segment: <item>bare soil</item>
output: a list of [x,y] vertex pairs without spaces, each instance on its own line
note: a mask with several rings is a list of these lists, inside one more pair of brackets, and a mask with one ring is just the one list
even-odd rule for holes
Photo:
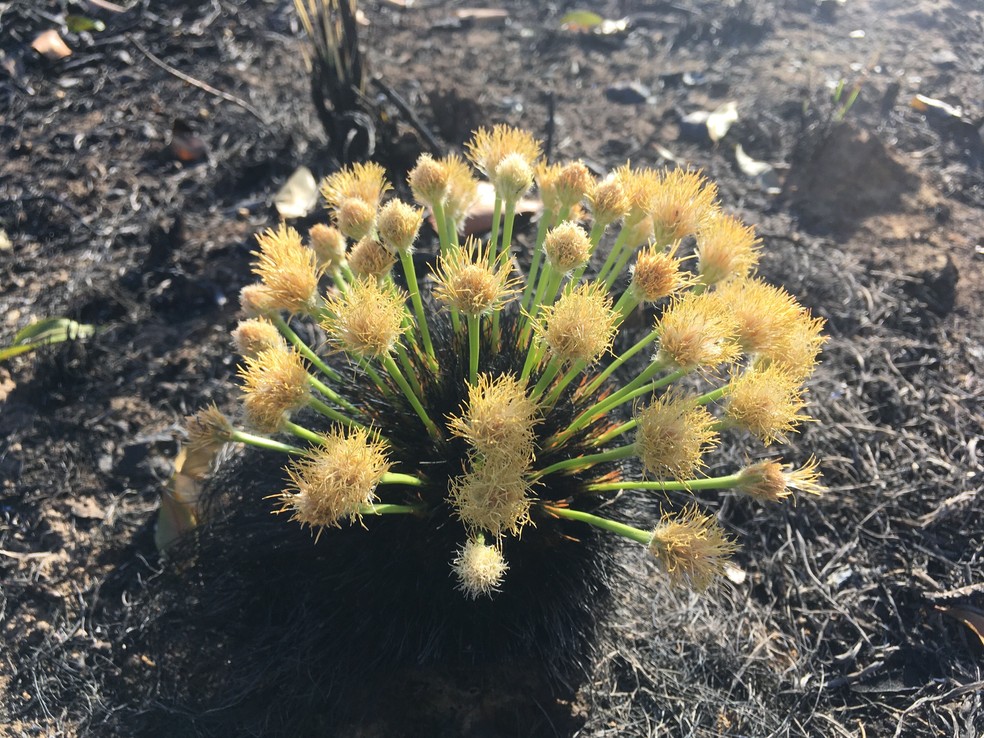
[[[523,679],[478,697],[426,675],[393,698],[392,709],[336,734],[650,736],[984,736],[984,468],[978,446],[984,427],[984,332],[979,313],[984,280],[984,10],[978,0],[595,1],[590,8],[608,18],[629,18],[627,31],[607,36],[562,30],[560,18],[575,4],[501,1],[507,20],[455,21],[455,2],[366,3],[365,43],[372,72],[406,101],[444,148],[456,149],[475,125],[510,122],[550,139],[552,159],[581,158],[600,173],[623,163],[696,165],[718,183],[724,205],[758,227],[767,248],[762,272],[828,320],[830,342],[812,388],[812,423],[794,448],[821,456],[829,493],[776,512],[726,498],[721,516],[744,541],[738,562],[747,577],[702,599],[671,591],[639,557],[624,555],[627,577],[585,681],[547,703],[522,704]],[[310,100],[303,41],[289,0],[134,3],[118,14],[85,3],[12,1],[0,3],[0,221],[11,242],[0,254],[0,338],[41,317],[61,314],[101,327],[94,339],[49,348],[0,365],[0,735],[134,735],[135,717],[156,709],[145,685],[159,679],[154,654],[122,652],[122,627],[144,582],[161,571],[152,533],[159,495],[171,472],[183,416],[212,401],[229,410],[235,404],[235,364],[227,336],[237,319],[237,293],[248,282],[252,234],[277,222],[271,197],[300,163],[322,176],[338,166]],[[62,33],[73,55],[54,63],[36,56],[29,45],[67,11],[100,18],[104,32]],[[399,110],[390,109],[395,135],[382,143],[395,177],[426,145]],[[740,118],[717,145],[699,134],[682,116],[736,100]],[[201,161],[180,161],[171,142],[176,120],[191,128],[206,146]],[[778,194],[740,170],[735,145],[774,167]],[[959,117],[912,106],[917,93],[962,108]],[[429,723],[400,720],[425,693]]]

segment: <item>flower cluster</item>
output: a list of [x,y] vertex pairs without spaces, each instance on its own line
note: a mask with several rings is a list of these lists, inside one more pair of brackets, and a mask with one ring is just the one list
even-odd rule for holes
[[[316,532],[354,522],[372,529],[371,516],[403,515],[407,524],[460,529],[459,548],[446,553],[459,589],[468,597],[491,595],[509,583],[506,541],[521,547],[524,531],[548,526],[595,527],[643,544],[672,581],[703,589],[721,573],[736,545],[714,517],[693,504],[634,524],[602,514],[607,499],[618,493],[648,494],[728,489],[766,503],[821,490],[815,461],[796,469],[770,457],[723,476],[707,476],[707,458],[726,434],[748,433],[764,446],[781,443],[805,421],[804,387],[823,343],[822,323],[787,293],[755,276],[760,244],[753,229],[720,209],[716,188],[697,171],[620,168],[597,180],[582,163],[545,164],[539,142],[526,132],[500,125],[477,131],[467,147],[467,158],[495,187],[494,213],[488,241],[459,236],[480,189],[475,173],[459,156],[421,158],[406,182],[416,204],[385,198],[392,188],[378,164],[356,165],[325,178],[322,189],[332,223],[313,226],[306,238],[286,224],[258,236],[254,272],[260,280],[242,291],[245,318],[233,335],[242,358],[243,429],[210,407],[189,425],[197,448],[237,441],[289,456],[277,510]],[[535,186],[544,205],[532,250],[514,244],[517,203]],[[436,234],[437,264],[422,275],[413,256],[426,215]],[[635,311],[652,324],[630,336],[627,320]]]

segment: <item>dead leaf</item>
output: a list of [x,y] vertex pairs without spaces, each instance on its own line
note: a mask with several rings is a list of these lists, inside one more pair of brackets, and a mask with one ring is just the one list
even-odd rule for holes
[[166,487],[162,492],[155,533],[155,543],[158,550],[162,550],[184,533],[193,529],[199,524],[199,513],[198,502],[201,491],[202,480],[208,472],[215,457],[221,449],[221,443],[209,447],[190,451],[184,447],[179,450],[174,463],[174,472]]
[[56,61],[70,56],[72,52],[56,30],[50,29],[39,34],[31,44],[33,49],[50,61]]
[[[480,182],[478,186],[478,192],[475,202],[469,210],[462,228],[463,235],[467,236],[488,232],[491,228],[494,210],[495,194],[494,186],[488,182]],[[515,210],[517,215],[532,215],[538,213],[542,210],[542,202],[534,198],[526,198],[518,202]]]
[[274,204],[281,218],[286,219],[300,218],[306,216],[316,207],[318,200],[318,185],[311,171],[305,166],[301,166],[293,172],[284,185],[279,189],[274,198]]
[[738,120],[738,114],[737,103],[734,101],[729,101],[720,106],[708,115],[706,122],[708,134],[712,142],[716,143],[723,139],[732,125]]
[[0,229],[0,251],[4,251],[12,249],[12,243],[10,239],[5,230]]
[[746,580],[747,576],[745,570],[732,563],[725,563],[725,577],[734,584],[739,585],[743,584]]
[[494,26],[504,25],[509,16],[509,11],[502,9],[474,8],[464,8],[453,11],[452,16],[457,20],[463,23],[467,22],[473,25]]
[[979,638],[984,647],[984,612],[974,608],[966,607],[935,605],[935,609],[946,615],[962,622]]
[[745,153],[741,144],[737,144],[735,148],[736,163],[743,174],[755,180],[757,185],[768,193],[774,195],[779,193],[781,189],[778,176],[771,164],[756,160]]

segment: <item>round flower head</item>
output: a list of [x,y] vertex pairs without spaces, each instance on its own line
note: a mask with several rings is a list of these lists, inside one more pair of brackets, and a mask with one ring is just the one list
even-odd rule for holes
[[500,197],[506,202],[514,202],[528,192],[533,182],[533,171],[530,165],[522,155],[517,153],[510,153],[505,156],[496,167],[492,179],[496,193]]
[[667,392],[641,411],[638,415],[638,428],[636,438],[637,452],[646,472],[660,479],[671,478],[681,481],[690,480],[704,466],[702,457],[705,452],[716,444],[718,435],[714,428],[717,421],[704,407],[696,404],[692,400]]
[[703,284],[712,285],[730,278],[746,278],[757,265],[761,241],[756,237],[754,228],[745,225],[735,217],[720,213],[714,213],[697,229],[696,238],[697,271]]
[[287,469],[291,485],[279,496],[282,503],[281,512],[292,512],[291,519],[319,531],[326,527],[339,527],[343,518],[353,522],[361,519],[363,508],[373,503],[377,486],[390,466],[386,459],[386,444],[363,428],[334,429],[322,437],[322,442],[312,447],[309,456],[292,462]]
[[351,283],[345,292],[334,296],[327,301],[321,324],[333,342],[345,351],[359,358],[376,358],[391,353],[404,331],[404,319],[406,315],[405,294],[394,287],[380,284],[374,279],[360,279]]
[[532,454],[533,430],[537,412],[536,404],[526,395],[525,383],[510,375],[502,375],[494,379],[490,374],[479,374],[476,385],[469,385],[467,403],[462,407],[460,417],[450,417],[449,428],[451,433],[464,439],[475,449],[483,454],[492,455],[502,451],[511,452],[518,456]]
[[276,231],[269,229],[256,237],[260,249],[251,253],[258,258],[252,270],[262,281],[267,290],[267,296],[272,306],[293,313],[309,313],[317,303],[319,281],[321,274],[314,252],[304,246],[299,233],[282,223]]
[[361,200],[375,211],[381,202],[382,195],[391,188],[385,177],[385,170],[381,165],[372,162],[354,164],[326,177],[321,184],[321,193],[330,209],[338,210],[347,199]]
[[785,441],[786,433],[795,431],[801,421],[810,419],[799,412],[806,406],[803,400],[803,391],[800,380],[781,364],[772,364],[761,369],[749,368],[733,377],[727,388],[725,410],[729,419],[758,437],[767,445],[776,440]]
[[824,488],[819,482],[820,477],[817,460],[811,457],[805,465],[798,469],[793,469],[791,465],[784,465],[775,460],[765,460],[746,467],[739,474],[738,489],[745,494],[764,502],[775,502],[784,500],[794,492],[801,492],[816,495],[823,494]]
[[410,253],[423,221],[423,212],[399,200],[391,200],[381,208],[377,218],[377,227],[380,238],[385,246],[394,253]]
[[472,600],[484,595],[489,596],[498,591],[508,568],[500,549],[470,538],[459,550],[452,564],[452,568],[458,580],[457,588]]
[[274,433],[278,431],[287,415],[305,405],[309,395],[307,370],[300,356],[294,351],[281,348],[269,348],[252,357],[245,357],[245,365],[240,367],[239,372],[244,384],[244,395],[243,404],[247,419],[252,426],[264,433]]
[[592,246],[587,233],[578,225],[566,220],[546,233],[543,245],[547,263],[558,272],[565,274],[586,265],[591,255]]
[[659,172],[650,168],[638,169],[633,169],[628,163],[615,170],[614,176],[621,184],[627,206],[624,219],[627,226],[633,226],[650,214],[655,205],[656,194],[661,182],[661,177]]
[[677,169],[665,173],[660,179],[649,205],[649,213],[653,219],[655,236],[658,243],[665,244],[679,240],[695,233],[717,209],[717,187],[707,180],[699,172]]
[[249,318],[264,316],[279,310],[268,287],[260,282],[242,287],[240,294],[240,303],[243,313]]
[[497,168],[504,158],[511,154],[518,154],[530,168],[540,156],[541,150],[540,143],[528,132],[505,125],[495,125],[491,130],[482,127],[476,131],[470,141],[466,143],[467,156],[474,164],[476,168],[492,181]]
[[683,259],[676,256],[679,244],[677,243],[666,249],[652,245],[642,250],[638,255],[632,273],[630,288],[638,299],[643,302],[653,302],[670,295],[692,284],[692,279],[681,270]]
[[653,531],[649,549],[674,586],[685,585],[697,590],[705,590],[724,570],[727,562],[736,549],[734,542],[729,539],[712,516],[701,513],[696,506],[689,506],[677,515],[664,514],[660,522]]
[[563,165],[542,163],[536,166],[534,173],[544,210],[562,218],[569,218],[571,211],[594,185],[593,178],[590,172],[582,162],[578,161]]
[[625,216],[629,210],[629,203],[622,184],[622,180],[617,176],[611,176],[597,183],[587,196],[592,215],[596,224],[606,227],[610,224]]
[[448,168],[443,162],[436,160],[428,154],[422,154],[414,167],[408,174],[408,183],[414,196],[418,203],[433,208],[435,204],[443,204],[448,195],[450,185]]
[[611,298],[603,288],[593,283],[584,283],[566,293],[553,305],[544,307],[535,325],[535,330],[552,355],[566,363],[584,362],[590,364],[599,359],[611,346],[617,329],[618,315],[612,308]]
[[332,270],[342,265],[345,261],[347,246],[345,237],[337,228],[320,223],[313,225],[309,231],[309,243],[317,258],[318,264],[327,270]]
[[[186,418],[185,425],[188,436],[187,445],[190,451],[197,451],[213,449],[232,440],[233,427],[230,420],[213,404]],[[184,469],[182,473],[188,473]]]
[[358,278],[373,279],[380,280],[387,276],[395,263],[394,257],[382,244],[374,238],[368,236],[363,238],[354,245],[348,259],[349,266],[353,274]]
[[337,227],[347,238],[357,241],[371,234],[375,227],[377,211],[376,207],[359,198],[347,198],[341,202],[336,212]]
[[478,199],[479,183],[468,164],[456,154],[451,154],[439,161],[447,169],[449,187],[444,209],[446,217],[453,224],[455,229],[459,231],[469,212]]
[[436,283],[434,294],[435,298],[449,305],[467,316],[477,316],[500,308],[514,296],[513,284],[508,275],[508,265],[499,260],[496,265],[490,267],[487,252],[476,239],[468,238],[464,244],[450,248],[440,255],[435,275]]
[[768,355],[786,343],[786,336],[794,329],[804,311],[795,299],[784,290],[756,279],[730,280],[719,285],[714,293],[735,318],[739,343],[747,353]]
[[660,360],[669,360],[678,367],[685,369],[710,369],[722,364],[737,361],[741,350],[735,341],[736,325],[733,317],[713,295],[688,293],[669,304],[655,325],[659,335],[659,350],[657,355]]
[[471,530],[483,530],[498,538],[505,534],[519,535],[524,525],[529,522],[529,509],[532,502],[531,486],[527,479],[528,459],[524,457],[513,458],[509,453],[476,460],[473,469],[453,479],[449,487],[448,496],[462,522]]
[[817,364],[817,358],[826,338],[821,332],[825,322],[823,318],[813,318],[809,312],[805,309],[800,312],[784,334],[776,339],[770,347],[760,353],[755,362],[757,366],[772,363],[781,364],[793,375],[802,382],[810,376]]
[[250,357],[255,356],[267,349],[276,349],[287,350],[286,342],[274,324],[265,318],[255,318],[239,322],[232,334],[233,341],[239,354],[244,357]]

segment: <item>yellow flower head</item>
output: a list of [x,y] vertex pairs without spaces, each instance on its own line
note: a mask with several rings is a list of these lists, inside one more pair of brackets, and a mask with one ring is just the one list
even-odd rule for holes
[[360,428],[334,429],[323,436],[320,444],[312,447],[309,456],[295,461],[287,469],[291,484],[279,497],[282,503],[281,512],[291,512],[291,519],[320,531],[326,527],[339,527],[343,518],[353,522],[361,519],[362,509],[374,501],[376,487],[390,466],[386,456],[386,444],[367,430]]
[[688,293],[668,305],[655,325],[660,337],[658,357],[670,361],[678,367],[686,369],[711,369],[720,365],[737,361],[741,351],[735,340],[736,325],[733,317],[712,295]]
[[321,193],[330,209],[338,210],[346,199],[360,199],[374,210],[378,208],[383,194],[392,188],[385,178],[385,170],[381,165],[372,162],[351,165],[325,178],[321,186]]
[[725,566],[737,547],[727,536],[712,516],[704,514],[695,506],[689,506],[677,515],[665,514],[653,531],[649,549],[674,586],[685,585],[697,590],[704,590],[720,575],[724,573]]
[[532,453],[533,429],[537,413],[536,404],[527,396],[525,384],[512,375],[501,375],[497,379],[488,374],[479,374],[476,385],[469,385],[467,403],[462,407],[460,416],[450,418],[449,427],[451,433],[464,439],[476,450],[488,456],[504,451],[518,456],[528,456]]
[[353,197],[342,200],[336,212],[336,221],[338,229],[348,238],[357,241],[373,233],[376,224],[377,206],[371,204],[360,198]]
[[651,197],[648,207],[648,213],[653,219],[655,236],[657,243],[666,244],[677,241],[695,233],[717,209],[717,187],[698,172],[680,169],[676,169],[663,174]]
[[452,563],[452,568],[458,579],[457,588],[472,600],[484,595],[489,596],[498,591],[508,567],[499,548],[470,538],[458,552]]
[[505,534],[518,536],[525,524],[529,522],[529,510],[533,499],[531,486],[527,478],[528,459],[506,453],[473,460],[472,469],[451,481],[448,496],[462,522],[471,530],[487,532],[497,539]]
[[593,178],[590,172],[582,162],[578,161],[562,165],[540,163],[535,170],[535,176],[541,198],[545,211],[565,219],[570,217],[571,211],[594,186]]
[[309,313],[316,305],[318,294],[318,283],[322,273],[314,252],[303,245],[300,233],[282,223],[276,231],[269,229],[256,237],[260,249],[251,253],[258,258],[252,270],[262,281],[267,290],[267,297],[273,307],[293,313]]
[[758,262],[761,241],[757,238],[753,227],[745,225],[735,217],[720,213],[714,213],[699,226],[696,235],[697,270],[702,284],[711,285],[733,278],[747,278],[755,268]]
[[522,158],[528,167],[532,168],[541,154],[541,145],[529,132],[499,124],[490,129],[481,128],[476,131],[470,141],[466,143],[467,156],[479,171],[492,181],[499,165],[508,155],[515,154]]
[[361,279],[351,283],[346,291],[327,300],[322,326],[333,342],[347,352],[359,358],[377,358],[391,353],[404,331],[404,320],[406,313],[406,294],[394,287],[380,284],[374,279]]
[[309,243],[317,258],[318,265],[327,270],[332,270],[344,263],[347,249],[347,243],[345,237],[337,228],[319,223],[311,227],[309,231]]
[[229,419],[212,403],[207,407],[186,418],[185,424],[188,437],[187,444],[189,451],[213,450],[232,439],[233,427]]
[[448,195],[450,185],[448,168],[445,163],[436,160],[428,154],[422,154],[414,167],[408,174],[408,183],[414,196],[418,203],[433,208],[435,204],[443,204]]
[[787,343],[787,335],[796,328],[803,311],[794,298],[784,290],[757,279],[730,280],[719,285],[714,293],[735,318],[737,324],[738,340],[744,350],[751,355],[762,354],[768,356]]
[[674,393],[666,393],[639,412],[636,446],[639,457],[647,473],[661,479],[670,478],[681,481],[690,480],[704,466],[703,454],[717,443],[718,435],[715,429],[716,420],[704,407]]
[[278,349],[287,350],[286,342],[274,324],[265,318],[256,318],[240,321],[232,334],[233,341],[239,354],[244,357],[255,356],[267,349]]
[[568,221],[564,221],[546,233],[543,245],[547,263],[558,272],[565,274],[585,265],[591,257],[592,246],[587,233],[578,224]]
[[552,355],[566,363],[584,362],[590,364],[599,359],[606,351],[610,350],[618,326],[618,315],[612,308],[611,298],[604,288],[594,283],[584,283],[562,296],[554,305],[543,307],[535,325],[536,334],[546,345]]
[[478,199],[479,187],[479,182],[473,175],[472,170],[462,158],[455,154],[451,154],[439,161],[448,171],[449,188],[444,209],[446,217],[450,220],[456,230],[460,230],[469,212]]
[[798,378],[781,364],[772,364],[761,369],[749,368],[734,375],[727,388],[725,410],[729,419],[758,437],[767,445],[776,440],[784,442],[787,433],[795,431],[799,423],[810,418],[799,413],[805,408],[802,385]]
[[395,263],[393,255],[375,238],[368,236],[358,241],[353,247],[348,260],[349,266],[356,278],[380,280],[387,276]]
[[738,489],[745,494],[764,502],[775,502],[783,500],[795,492],[819,495],[825,491],[820,481],[820,474],[818,470],[818,461],[812,457],[800,469],[793,469],[791,465],[784,465],[775,460],[765,460],[751,465],[743,469],[739,474],[740,479]]
[[477,239],[469,238],[461,245],[452,247],[440,255],[435,275],[436,283],[434,296],[467,316],[477,316],[500,308],[515,296],[514,282],[509,279],[508,266],[502,260],[490,267],[487,252]]
[[623,217],[629,212],[630,204],[623,186],[622,180],[619,176],[613,175],[597,183],[588,193],[587,197],[595,223],[605,227]]
[[654,302],[662,298],[667,297],[693,284],[692,278],[681,269],[684,259],[676,256],[680,243],[675,243],[667,249],[651,245],[639,252],[633,267],[630,287],[641,302]]
[[533,182],[533,169],[524,157],[518,153],[511,153],[504,156],[495,169],[492,178],[496,193],[504,202],[513,203],[528,192]]
[[246,416],[252,426],[265,433],[274,433],[278,431],[287,415],[305,405],[309,395],[307,370],[300,356],[294,351],[281,348],[269,348],[252,357],[244,357],[245,364],[238,369],[244,385],[243,390],[244,394],[243,403]]
[[240,304],[243,312],[248,318],[261,317],[277,311],[279,308],[274,299],[269,288],[264,283],[256,283],[242,287],[240,294]]

